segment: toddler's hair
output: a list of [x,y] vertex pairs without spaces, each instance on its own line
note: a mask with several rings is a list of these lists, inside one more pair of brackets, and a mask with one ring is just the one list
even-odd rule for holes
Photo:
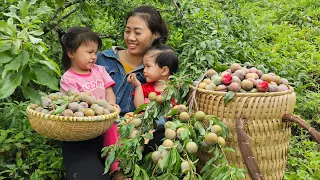
[[155,51],[155,54],[154,54],[156,61],[155,59],[155,63],[161,68],[167,66],[169,69],[171,75],[177,72],[178,68],[178,64],[179,64],[178,60],[178,56],[176,52],[169,46],[164,44],[160,44],[153,46],[147,51]]
[[62,58],[62,62],[63,66],[66,70],[70,68],[71,64],[71,61],[68,55],[68,51],[74,52],[83,44],[94,42],[98,44],[98,49],[100,49],[102,45],[102,42],[98,34],[94,32],[89,28],[83,27],[71,27],[73,28],[69,28],[67,32],[64,32],[62,29],[58,29],[57,31],[59,35],[59,41],[62,47],[63,53]]

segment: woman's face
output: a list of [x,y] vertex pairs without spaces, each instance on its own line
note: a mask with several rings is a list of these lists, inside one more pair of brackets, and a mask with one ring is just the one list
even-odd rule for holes
[[124,39],[128,49],[128,53],[132,55],[139,56],[143,56],[148,49],[150,48],[153,41],[156,37],[156,35],[152,34],[145,21],[138,16],[130,16],[128,20],[126,26],[124,34]]

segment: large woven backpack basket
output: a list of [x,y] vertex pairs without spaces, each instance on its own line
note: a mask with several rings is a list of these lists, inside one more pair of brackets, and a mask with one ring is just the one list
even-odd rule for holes
[[[193,86],[191,86],[189,96],[193,96],[193,101],[191,101],[193,110],[200,110],[210,115],[214,115],[218,117],[228,126],[229,132],[229,136],[226,141],[227,141],[226,146],[233,148],[236,152],[225,152],[229,163],[241,168],[246,169],[240,151],[237,140],[236,125],[236,119],[242,116],[247,118],[246,122],[244,126],[244,129],[250,140],[250,145],[264,179],[274,180],[283,179],[287,160],[287,156],[291,134],[291,122],[282,122],[282,118],[285,113],[292,113],[294,109],[296,101],[296,96],[292,87],[289,87],[289,91],[260,93],[236,93],[232,100],[225,104],[224,99],[226,92],[212,91],[201,89],[197,89]],[[199,155],[200,153],[199,166],[202,167],[213,154],[208,153],[204,150],[200,148]],[[247,172],[246,179],[251,179]]]
[[48,114],[40,113],[28,107],[27,110],[28,117],[31,125],[34,130],[41,135],[53,139],[63,141],[82,141],[92,139],[97,137],[101,135],[107,131],[112,125],[119,116],[119,109],[115,108],[114,112],[107,115],[92,116],[86,117],[69,117],[52,115]]

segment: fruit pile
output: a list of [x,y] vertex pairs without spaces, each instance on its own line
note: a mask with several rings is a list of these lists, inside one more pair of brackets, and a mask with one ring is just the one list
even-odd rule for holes
[[206,74],[206,78],[201,82],[195,81],[194,83],[195,87],[199,82],[198,88],[203,89],[214,91],[218,91],[227,92],[227,91],[240,92],[244,93],[247,92],[253,93],[258,92],[270,92],[287,91],[289,88],[288,84],[288,80],[277,75],[273,73],[264,74],[261,70],[254,67],[249,68],[246,66],[242,66],[237,63],[233,63],[230,68],[225,71],[221,73],[217,73],[216,71],[212,69],[208,70]]
[[65,94],[63,94],[60,92],[50,94],[41,98],[41,102],[38,104],[30,104],[30,108],[38,112],[46,114],[59,115],[70,117],[80,117],[89,116],[106,115],[111,113],[115,110],[113,105],[109,104],[106,100],[102,99],[97,99],[93,96],[91,96],[86,92],[78,93],[70,91]]

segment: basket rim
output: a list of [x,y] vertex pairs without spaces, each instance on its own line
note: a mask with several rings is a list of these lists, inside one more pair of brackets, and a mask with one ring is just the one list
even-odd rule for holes
[[[294,92],[294,90],[292,86],[289,86],[289,89],[287,91],[273,92],[260,92],[252,93],[248,92],[244,93],[236,92],[235,95],[237,97],[255,97],[260,96],[258,97],[265,96],[279,96],[287,94],[290,94]],[[201,89],[197,88],[196,90],[196,87],[192,85],[189,85],[189,86],[193,91],[195,90],[202,93],[209,94],[221,95],[223,96],[228,93],[227,92],[215,91],[208,90],[204,89]]]
[[105,115],[94,116],[84,117],[70,117],[53,115],[49,114],[45,114],[40,112],[38,112],[30,108],[30,105],[29,105],[26,110],[28,115],[31,115],[36,117],[46,119],[44,120],[59,121],[80,122],[91,122],[104,121],[115,118],[116,117],[120,114],[120,109],[119,109],[115,107],[115,111],[112,113]]

